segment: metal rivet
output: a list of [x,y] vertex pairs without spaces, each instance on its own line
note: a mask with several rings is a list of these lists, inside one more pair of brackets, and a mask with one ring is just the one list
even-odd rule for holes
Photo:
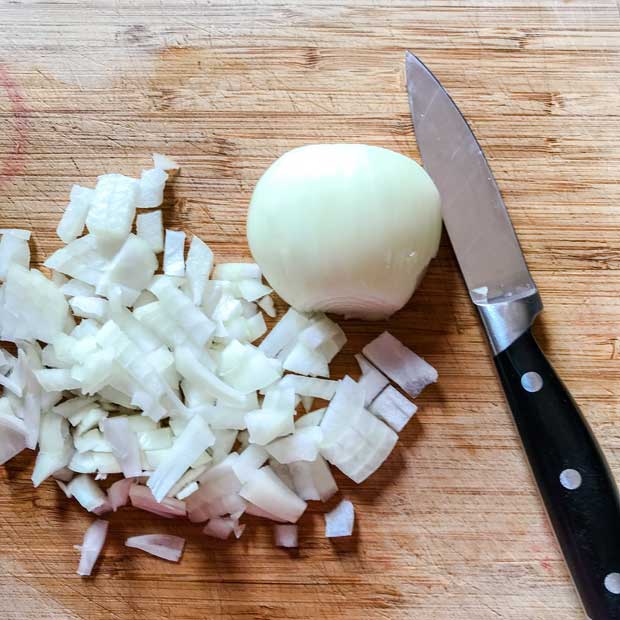
[[608,574],[605,578],[604,583],[605,587],[610,593],[615,594],[620,594],[620,573],[615,572]]
[[572,469],[566,469],[561,472],[559,479],[563,487],[569,490],[574,490],[580,487],[582,483],[582,477],[578,470]]
[[521,378],[521,384],[524,389],[529,392],[538,392],[543,386],[543,379],[536,371],[530,371],[523,374]]

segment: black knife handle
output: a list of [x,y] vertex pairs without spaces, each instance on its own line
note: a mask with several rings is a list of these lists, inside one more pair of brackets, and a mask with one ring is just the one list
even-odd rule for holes
[[514,418],[549,517],[587,614],[591,620],[620,620],[620,505],[617,488],[601,450],[579,408],[534,339],[529,329],[494,358]]

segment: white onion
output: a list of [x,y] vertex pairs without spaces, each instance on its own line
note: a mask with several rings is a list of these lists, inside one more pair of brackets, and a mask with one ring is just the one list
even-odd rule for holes
[[325,414],[326,408],[322,408],[310,412],[302,416],[296,420],[295,424],[295,428],[299,429],[310,426],[319,426]]
[[300,429],[296,428],[293,435],[271,442],[264,447],[270,455],[277,459],[280,464],[287,464],[299,461],[314,461],[318,455],[319,446],[322,440],[322,430],[317,426],[308,426]]
[[246,413],[246,422],[249,433],[250,441],[260,445],[265,445],[274,440],[275,438],[286,435],[294,431],[294,409],[287,410],[267,409],[262,409],[253,411]]
[[161,210],[156,210],[145,213],[138,214],[136,220],[136,226],[137,236],[145,241],[153,252],[158,253],[162,252],[164,248],[164,230]]
[[151,490],[144,486],[135,484],[130,487],[129,496],[132,505],[143,510],[168,518],[179,517],[186,517],[186,503],[171,497],[166,497],[160,503],[153,497]]
[[354,519],[354,508],[352,503],[347,500],[342,500],[333,510],[325,514],[325,537],[338,537],[349,536],[353,533]]
[[389,380],[380,372],[377,369],[371,368],[359,379],[358,383],[363,390],[365,395],[364,404],[367,408],[371,404],[382,390],[389,384]]
[[363,348],[363,353],[372,363],[389,377],[411,396],[416,397],[428,385],[437,381],[438,373],[432,366],[405,346],[388,332],[386,331]]
[[308,319],[291,308],[290,308],[282,318],[265,338],[258,348],[269,357],[274,357],[284,349],[288,345],[294,342],[298,336],[309,323]]
[[178,562],[182,555],[185,543],[185,539],[178,536],[162,534],[147,535],[135,536],[127,538],[125,542],[125,546],[138,549],[155,556],[174,562]]
[[30,259],[30,253],[28,241],[18,236],[11,233],[5,233],[0,240],[0,280],[6,280],[9,269],[11,265],[16,264],[26,269],[29,267]]
[[269,466],[264,466],[254,472],[244,484],[239,493],[243,498],[280,519],[295,523],[307,507],[306,502],[302,500],[280,480]]
[[108,418],[102,421],[103,434],[105,439],[110,443],[113,452],[122,467],[123,473],[126,478],[139,477],[142,471],[140,460],[140,446],[136,435],[130,428],[126,417],[119,417],[117,418]]
[[7,228],[2,228],[0,231],[0,235],[12,235],[21,239],[28,241],[31,237],[31,231],[23,229]]
[[235,533],[236,538],[240,537],[246,526],[239,526],[237,519],[230,518],[214,517],[207,524],[203,530],[203,534],[224,540],[228,538],[231,533]]
[[427,173],[409,157],[378,147],[352,144],[307,145],[285,153],[261,177],[252,196],[247,222],[248,240],[253,257],[261,267],[269,283],[288,304],[302,311],[320,310],[365,318],[386,317],[402,307],[412,295],[428,264],[437,252],[441,230],[441,221],[439,193]]
[[175,161],[168,157],[159,153],[153,153],[152,157],[154,164],[154,168],[159,168],[165,171],[178,169],[180,167]]
[[272,298],[270,295],[266,295],[266,296],[262,298],[257,302],[260,308],[270,317],[275,318],[276,312],[275,306]]
[[294,548],[298,547],[298,525],[282,524],[276,524],[274,527],[274,541],[276,546],[287,548]]
[[184,276],[185,272],[184,254],[185,232],[166,229],[165,233],[164,256],[163,262],[164,266],[164,274],[171,276]]
[[77,574],[83,576],[89,576],[100,554],[106,539],[108,528],[108,522],[104,520],[98,519],[92,523],[86,531],[84,535],[82,544],[79,548],[81,554]]
[[324,502],[331,498],[338,490],[337,485],[329,467],[325,460],[320,455],[312,462],[304,461],[294,462],[289,464],[289,470],[291,474],[295,491],[300,498],[306,500],[320,500]]
[[167,173],[159,167],[143,170],[138,184],[137,207],[142,208],[154,208],[160,206],[163,201],[164,188],[168,177]]
[[67,488],[70,493],[87,511],[91,512],[105,504],[107,498],[104,493],[91,477],[85,474],[82,474],[75,477],[68,483]]
[[73,185],[70,194],[70,201],[65,210],[59,223],[56,231],[59,238],[66,244],[74,240],[83,233],[87,215],[95,196],[95,191],[89,188],[82,187],[78,185]]
[[213,266],[213,253],[207,244],[197,237],[193,236],[189,249],[186,262],[186,273],[188,289],[193,303],[198,306],[202,305],[206,284]]
[[417,406],[390,385],[373,401],[369,408],[371,412],[391,426],[396,432],[400,432],[417,411]]
[[216,265],[213,272],[213,280],[236,281],[250,279],[260,279],[262,275],[260,268],[254,263],[221,263]]

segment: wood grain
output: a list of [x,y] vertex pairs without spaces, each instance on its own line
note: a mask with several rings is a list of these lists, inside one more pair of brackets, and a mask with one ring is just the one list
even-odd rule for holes
[[[620,14],[615,0],[471,0],[193,2],[188,0],[0,3],[0,226],[32,227],[36,263],[59,245],[53,232],[73,182],[91,184],[105,170],[137,174],[155,149],[175,157],[184,165],[168,196],[167,223],[203,236],[221,259],[248,259],[244,230],[246,205],[257,178],[273,159],[290,148],[311,142],[360,142],[385,146],[417,158],[404,89],[403,52],[409,47],[433,68],[473,125],[497,177],[547,309],[537,327],[539,337],[595,429],[616,475],[620,475],[619,388],[620,191],[616,177],[620,162],[619,85]],[[127,511],[111,516],[111,537],[94,579],[77,577],[75,545],[92,518],[65,500],[52,483],[32,490],[30,454],[0,469],[0,603],[5,620],[263,618],[487,620],[575,620],[583,616],[535,490],[498,385],[477,318],[468,302],[451,251],[445,242],[415,299],[389,323],[389,329],[438,367],[441,382],[419,398],[420,412],[381,471],[359,487],[339,477],[342,493],[354,501],[359,519],[353,540],[330,542],[322,537],[322,506],[303,517],[299,554],[273,549],[270,528],[256,519],[239,542],[230,545],[203,538],[195,528]],[[122,547],[125,536],[155,531],[183,534],[190,542],[179,566]],[[386,325],[346,324],[350,342],[337,364],[338,373],[353,372],[352,354]]]

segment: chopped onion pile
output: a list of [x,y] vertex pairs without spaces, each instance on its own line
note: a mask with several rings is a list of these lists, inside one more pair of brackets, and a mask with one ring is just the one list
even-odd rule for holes
[[[194,236],[185,257],[185,232],[165,230],[160,210],[167,173],[177,164],[157,153],[152,167],[136,179],[115,173],[100,176],[94,189],[74,186],[57,231],[65,245],[46,260],[52,278],[30,267],[29,232],[15,229],[0,230],[0,338],[17,344],[17,356],[0,349],[0,465],[26,448],[38,449],[32,479],[35,487],[50,477],[85,509],[100,516],[128,505],[168,518],[184,518],[203,525],[204,534],[219,538],[240,537],[245,527],[240,521],[246,513],[275,521],[275,544],[285,547],[297,547],[297,523],[310,501],[327,501],[338,491],[329,463],[358,483],[364,481],[385,461],[417,407],[390,384],[388,377],[413,396],[437,377],[437,371],[386,332],[367,346],[358,358],[362,372],[361,380],[330,378],[329,364],[347,341],[342,329],[322,313],[304,314],[290,308],[269,333],[263,315],[275,316],[275,307],[258,265],[243,263],[214,264],[211,248]],[[151,535],[130,537],[125,544],[172,561],[179,560],[185,541],[175,536]],[[85,532],[78,574],[89,575],[103,546],[108,523],[99,519]],[[353,525],[353,506],[345,500],[326,517],[326,536],[350,536]],[[117,476],[105,491],[101,484],[110,474]],[[163,251],[163,273],[158,273],[159,257]]]

